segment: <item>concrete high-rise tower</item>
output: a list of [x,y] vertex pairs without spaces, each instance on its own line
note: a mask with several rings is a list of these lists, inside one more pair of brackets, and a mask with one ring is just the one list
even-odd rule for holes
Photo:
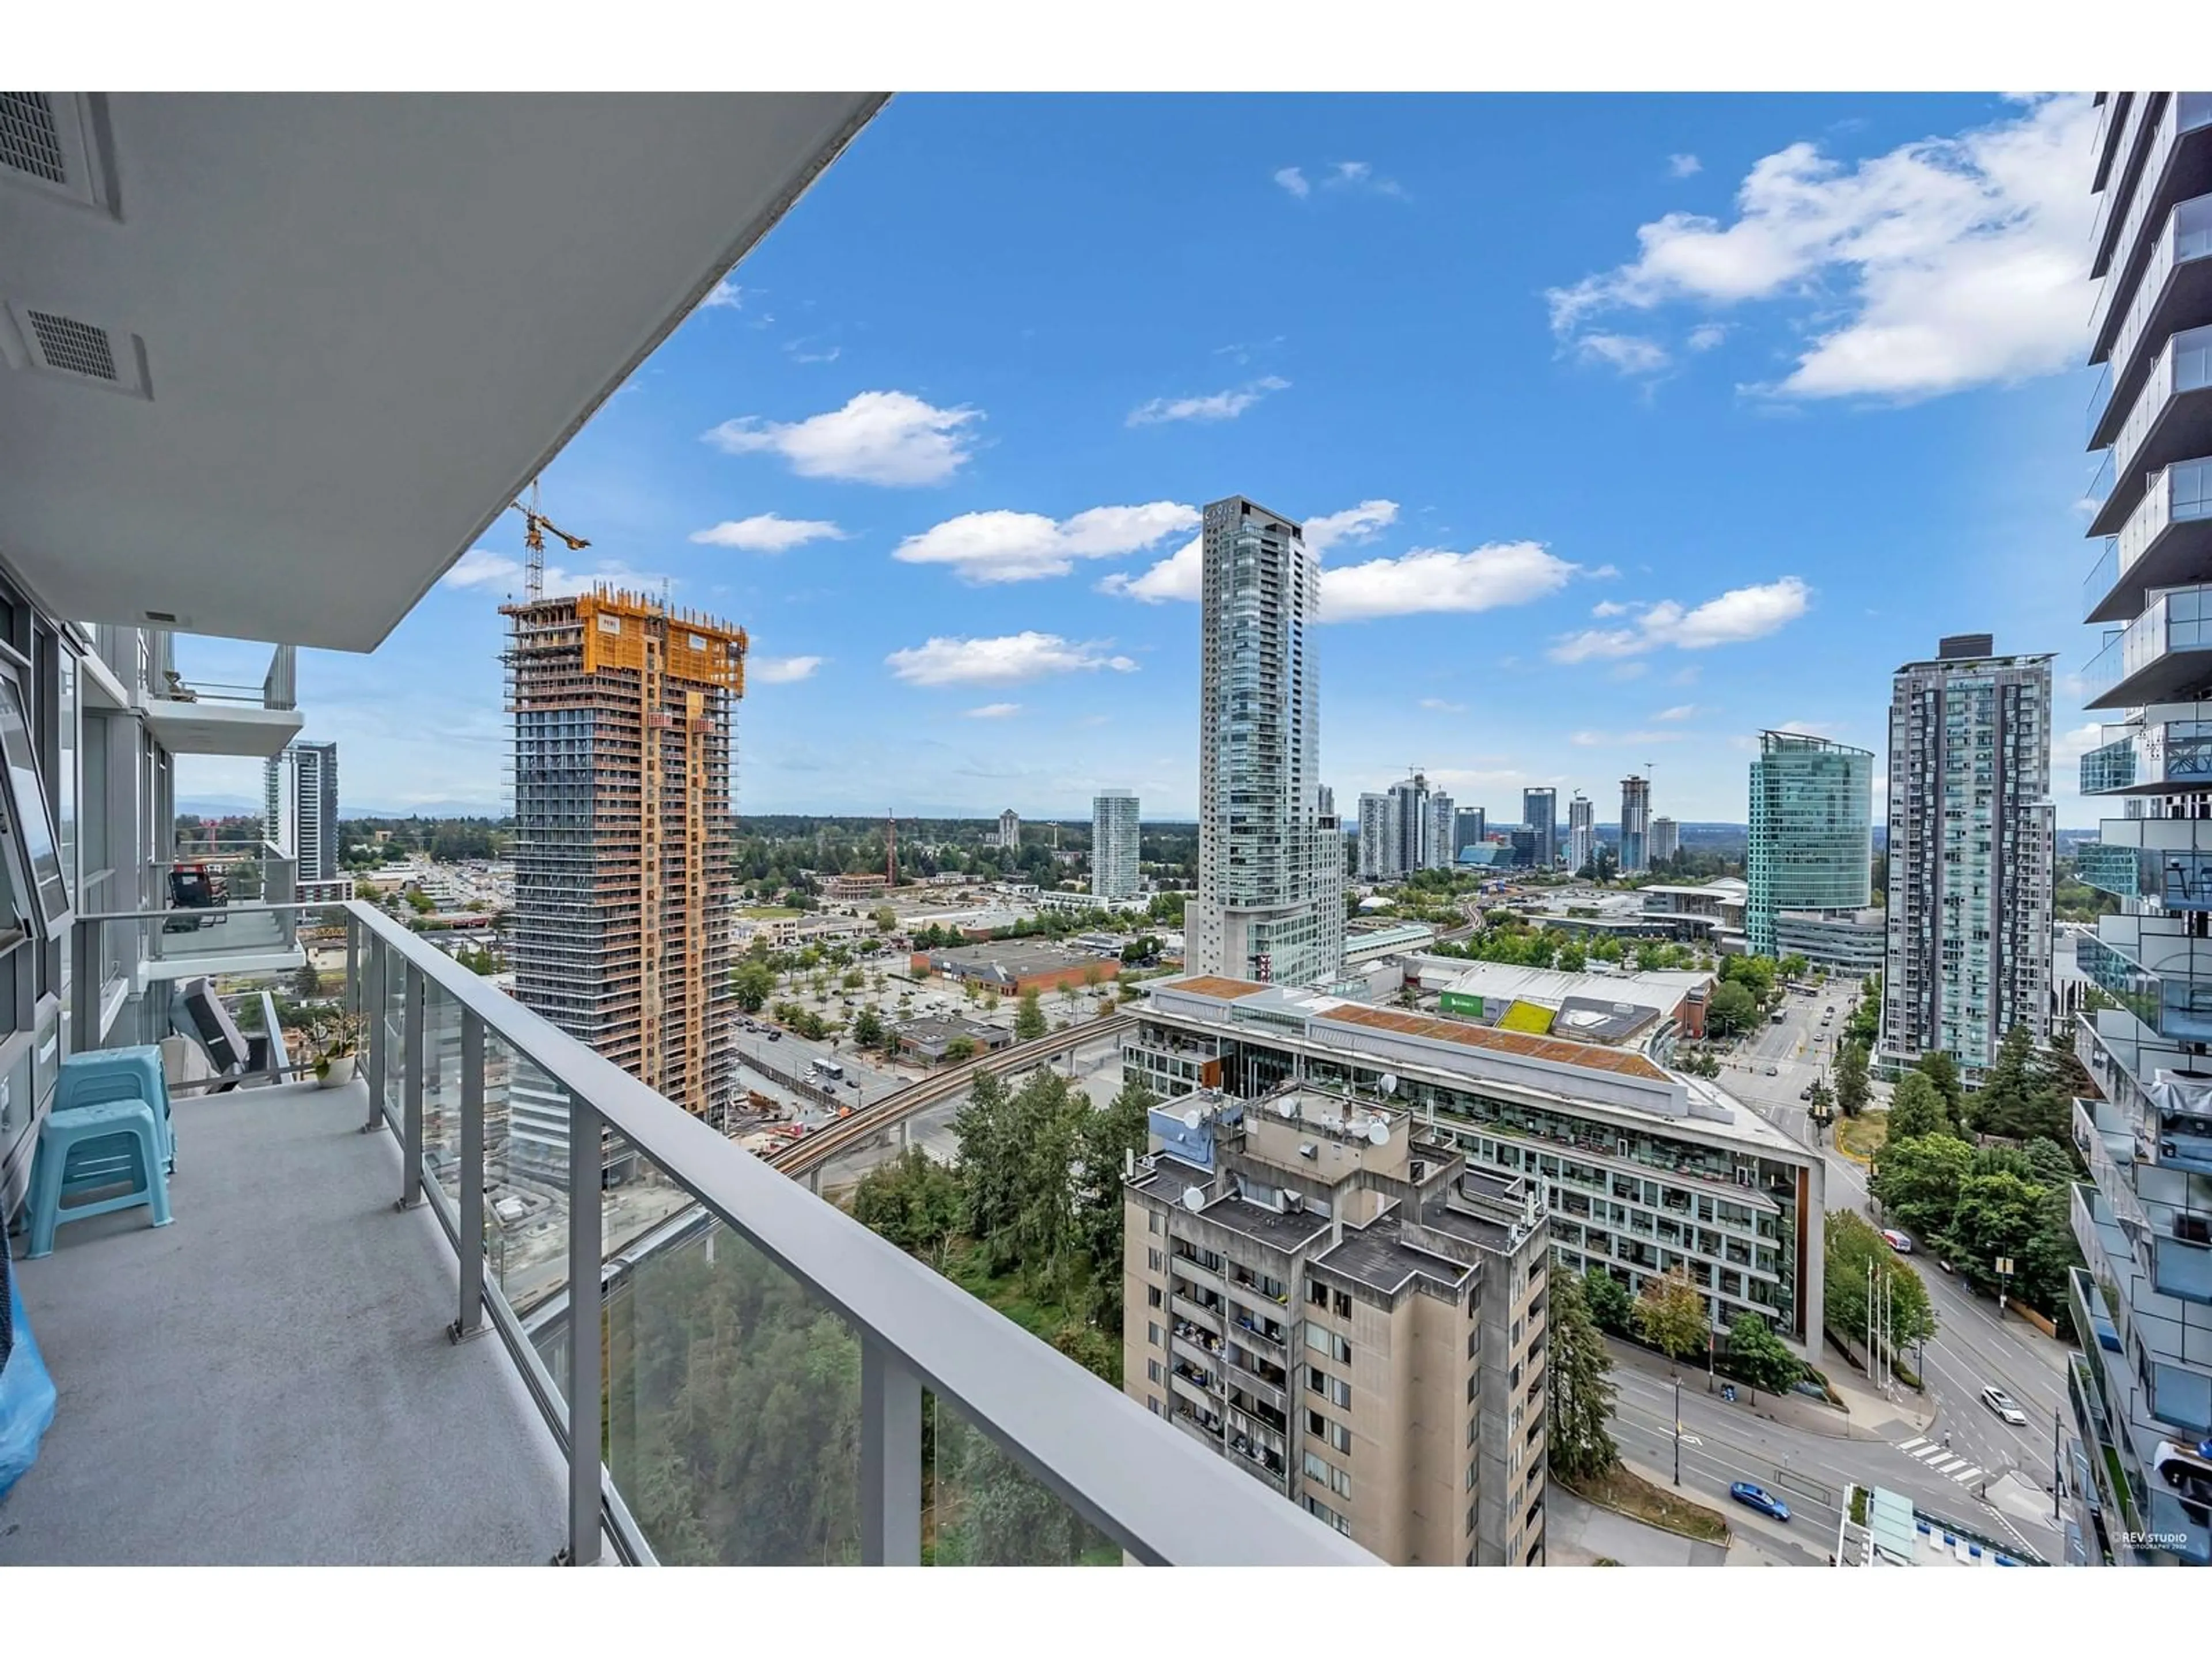
[[1550,869],[1558,862],[1557,820],[1557,791],[1552,787],[1523,789],[1523,825],[1532,833],[1534,842],[1534,868]]
[[1337,836],[1322,833],[1318,685],[1310,630],[1319,605],[1319,566],[1297,524],[1239,496],[1208,504],[1203,512],[1199,893],[1188,913],[1190,964],[1199,972],[1299,984],[1332,982],[1340,972],[1343,954],[1342,852]]
[[1884,1056],[1908,1063],[1931,1051],[1948,1052],[1971,1080],[1990,1066],[2008,1030],[2025,1025],[2039,1048],[2046,1037],[2052,939],[2051,898],[2053,808],[2049,797],[2051,655],[1998,655],[1988,634],[1945,638],[1935,659],[1906,664],[1896,672],[1888,723],[1887,933],[1881,1043]]
[[1395,839],[1395,871],[1405,875],[1428,867],[1433,846],[1432,800],[1427,781],[1424,774],[1419,772],[1391,787],[1391,821]]
[[1100,790],[1093,803],[1091,867],[1091,892],[1094,896],[1115,899],[1130,897],[1139,890],[1139,799],[1133,791],[1119,788]]
[[2073,1102],[2073,1145],[2086,1155],[2088,1177],[2069,1194],[2074,1232],[2087,1264],[2068,1281],[2079,1352],[2067,1393],[2080,1445],[2069,1542],[2081,1540],[2076,1562],[2212,1565],[2212,678],[2206,668],[2212,588],[2212,433],[2203,416],[2212,392],[2212,92],[2099,93],[2089,177],[2095,200],[2088,273],[2095,282],[2087,359],[2104,370],[2092,408],[2088,448],[2106,450],[2088,532],[2101,543],[2082,593],[2083,621],[2104,628],[2104,648],[2087,669],[2087,707],[2110,722],[2078,765],[2081,793],[2108,798],[2096,840],[2076,848],[2076,873],[2121,905],[2074,945],[2081,975],[2104,994],[2059,1036],[2090,1067],[2102,1096]]
[[337,744],[295,742],[264,763],[264,836],[295,863],[295,878],[301,881],[331,881],[337,878],[339,848]]
[[1594,804],[1577,790],[1569,803],[1567,868],[1570,874],[1578,874],[1590,865],[1595,858],[1598,845],[1594,822]]
[[1622,781],[1618,869],[1622,875],[1641,873],[1649,869],[1650,783],[1644,777],[1632,775]]
[[[506,657],[509,708],[514,718],[515,879],[512,954],[517,1000],[693,1113],[718,1121],[737,1085],[732,986],[735,891],[731,860],[731,714],[744,690],[744,633],[635,594],[600,588],[590,594],[503,605],[512,629]],[[568,1110],[560,1091],[517,1077],[511,1088],[511,1156],[517,1172],[565,1170]]]

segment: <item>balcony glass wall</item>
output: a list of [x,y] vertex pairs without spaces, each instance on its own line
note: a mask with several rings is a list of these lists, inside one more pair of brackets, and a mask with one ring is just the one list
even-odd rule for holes
[[2141,615],[2108,642],[2084,671],[2088,707],[2129,705],[2177,696],[2205,675],[2206,665],[2199,654],[2212,649],[2212,586],[2200,584],[2156,590]]
[[2161,957],[2172,964],[2157,973],[2150,972],[2100,938],[2083,934],[2076,939],[2076,961],[2084,976],[2115,999],[2146,1026],[2176,1042],[2212,1042],[2212,940],[2192,945],[2175,940],[2175,950]]

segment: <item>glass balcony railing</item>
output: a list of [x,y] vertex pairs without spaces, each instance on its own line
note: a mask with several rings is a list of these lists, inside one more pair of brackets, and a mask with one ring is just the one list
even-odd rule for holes
[[2174,912],[2212,912],[2212,852],[2193,848],[2142,848],[2122,842],[2098,842],[2081,843],[2077,851],[2077,872],[2084,884],[2125,900],[2154,900],[2165,910]]
[[2204,277],[2212,271],[2203,262],[2212,258],[2212,193],[2176,204],[2158,233],[2125,316],[2121,320],[2088,410],[2087,441],[2094,448],[2111,437],[2100,430],[2131,394],[2142,372],[2137,353],[2172,328],[2172,310],[2177,307],[2183,319],[2202,313],[2197,303]]
[[2088,529],[2090,534],[2116,534],[2146,493],[2153,476],[2161,468],[2212,449],[2212,325],[2203,325],[2171,335],[2154,356],[2112,446],[2112,487],[2101,499]]
[[[2105,188],[2097,193],[2089,240],[2095,270],[2105,270],[2109,260],[2113,217],[2124,207],[2132,210],[2140,173],[2128,165],[2150,100],[2147,94],[2138,94],[2130,100],[2114,149],[2111,173]],[[2104,295],[2100,289],[2099,314]]]
[[[725,1564],[1372,1564],[1371,1557],[922,1263],[892,1246],[364,902],[289,908],[296,930],[345,965],[336,998],[300,975],[275,978],[268,1009],[309,1032],[295,1064],[311,1064],[326,1016],[357,1029],[368,1127],[395,1137],[403,1205],[427,1205],[459,1258],[457,1337],[495,1329],[558,1447],[567,1490],[561,1511],[533,1517],[566,1535],[565,1560]],[[81,921],[77,961],[96,960],[96,933],[150,920],[126,915]],[[331,1295],[372,1306],[386,1285],[331,1285]],[[211,1249],[219,1230],[179,1228],[178,1248]],[[287,1204],[298,1208],[301,1171],[286,1164]]]
[[2212,1042],[2212,941],[2161,940],[2160,969],[2154,973],[2096,935],[2076,937],[2076,963],[2084,976],[2110,995],[2144,1025],[2175,1042]]
[[[2207,160],[2200,140],[2184,151],[2184,142],[2212,123],[2212,93],[2176,93],[2164,99],[2145,156],[2127,197],[2127,214],[2119,236],[2106,244],[2110,213],[2120,193],[2110,186],[2098,196],[2092,239],[2093,252],[2106,270],[2093,309],[2091,330],[2092,343],[2104,343],[2115,306],[2137,285],[2131,255],[2146,218],[2160,200],[2170,200],[2177,189],[2193,197],[2204,188],[2203,168]],[[2134,100],[2129,118],[2131,130],[2148,100],[2140,97]],[[2134,143],[2132,133],[2123,139],[2120,154],[2124,177],[2127,151]],[[2189,162],[2176,173],[2171,169],[2179,152]]]
[[2112,631],[2106,646],[2083,671],[2087,708],[2132,708],[2158,702],[2181,701],[2212,678],[2212,585],[2202,584],[2155,590],[2142,613],[2124,629]]
[[2149,480],[2144,496],[2116,535],[2106,539],[2104,551],[2083,586],[2083,615],[2089,623],[2124,622],[2136,613],[2147,592],[2202,573],[2212,548],[2212,458],[2197,458],[2169,465]]
[[2106,727],[2112,739],[2084,755],[2080,764],[2080,788],[2084,794],[2144,793],[2212,787],[2212,721],[2185,720]]

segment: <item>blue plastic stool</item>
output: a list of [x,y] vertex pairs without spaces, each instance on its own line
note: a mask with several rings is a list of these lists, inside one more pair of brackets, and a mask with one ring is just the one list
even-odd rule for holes
[[82,1052],[64,1058],[59,1069],[53,1106],[56,1114],[110,1101],[139,1099],[156,1109],[163,1159],[170,1174],[176,1169],[176,1148],[171,1104],[158,1046],[137,1045]]
[[[58,1224],[145,1205],[153,1210],[152,1227],[167,1226],[172,1219],[156,1109],[140,1099],[105,1102],[52,1115],[41,1127],[29,1191],[30,1244],[26,1261],[51,1255]],[[127,1184],[129,1191],[64,1208],[64,1198]]]

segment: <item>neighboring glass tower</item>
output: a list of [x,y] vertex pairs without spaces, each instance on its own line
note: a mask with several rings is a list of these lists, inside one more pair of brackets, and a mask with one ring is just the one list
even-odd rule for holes
[[1139,889],[1139,804],[1138,795],[1125,788],[1103,789],[1093,799],[1091,891],[1094,896],[1117,899],[1133,896]]
[[1593,863],[1598,845],[1594,822],[1594,804],[1577,790],[1569,803],[1567,868],[1570,874],[1578,875]]
[[2069,1364],[2069,1400],[2079,1449],[2073,1461],[2069,1555],[2085,1564],[2212,1565],[2212,92],[2101,94],[2094,156],[2089,363],[2104,367],[2087,444],[2105,453],[2089,532],[2100,544],[2081,596],[2085,621],[2104,628],[2104,648],[2087,670],[2089,709],[2109,710],[2103,743],[2080,761],[2081,793],[2112,798],[2097,840],[2077,851],[2081,879],[2119,898],[2122,910],[2075,941],[2079,968],[2099,991],[2071,1037],[2104,1097],[2075,1101],[2073,1139],[2092,1177],[2073,1191],[2072,1225],[2088,1266],[2069,1279],[2071,1318],[2082,1351]]
[[1644,872],[1649,869],[1650,782],[1647,779],[1632,775],[1622,781],[1618,872],[1624,875]]
[[1557,789],[1549,787],[1524,789],[1522,822],[1534,837],[1534,867],[1548,869],[1557,863]]
[[1768,730],[1759,736],[1760,756],[1751,763],[1745,923],[1747,946],[1752,954],[1775,958],[1783,954],[1776,937],[1777,915],[1781,911],[1856,912],[1871,901],[1871,793],[1873,753],[1814,736]]
[[1199,893],[1190,912],[1189,965],[1199,973],[1296,984],[1334,983],[1341,971],[1344,934],[1341,848],[1322,829],[1317,677],[1309,634],[1319,605],[1319,565],[1298,525],[1242,497],[1208,504],[1203,514]]
[[264,763],[264,838],[295,862],[295,878],[301,881],[328,881],[337,878],[339,847],[337,744],[295,742]]
[[1942,639],[1936,659],[1906,664],[1896,672],[1888,723],[1887,927],[1881,1044],[1884,1057],[1907,1065],[1933,1050],[1949,1053],[1971,1081],[1979,1079],[2010,1028],[2026,1026],[2039,1047],[2046,1038],[2052,937],[2051,898],[2053,809],[2049,798],[2051,655],[1998,655],[1988,634]]

